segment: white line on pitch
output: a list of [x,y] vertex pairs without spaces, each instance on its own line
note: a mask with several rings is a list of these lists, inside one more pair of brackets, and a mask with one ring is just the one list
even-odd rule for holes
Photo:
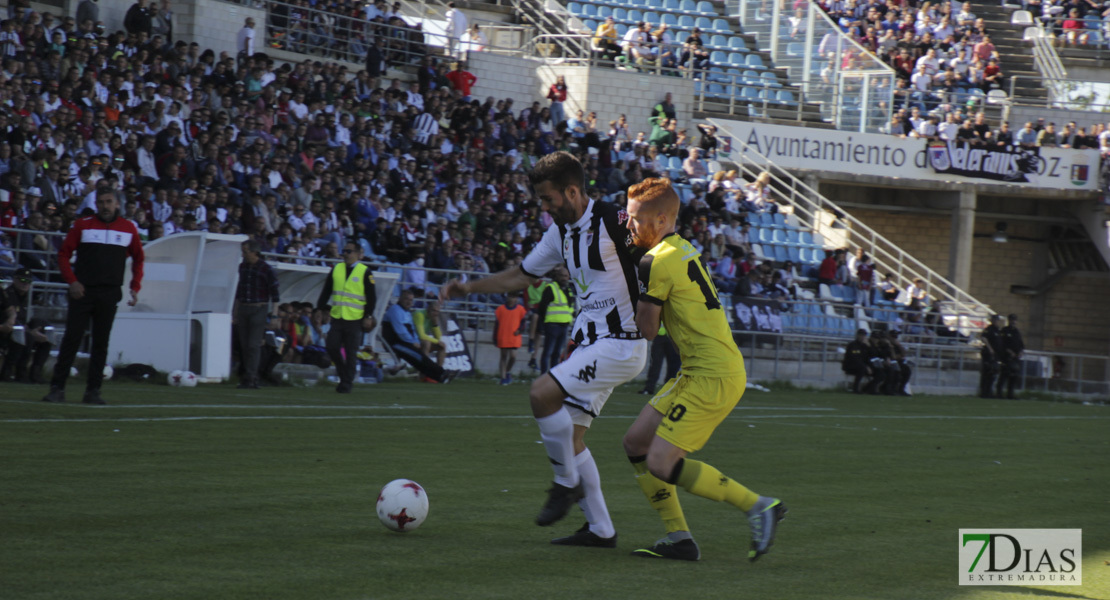
[[[532,419],[526,415],[359,415],[297,416],[257,415],[231,416],[213,416],[209,416],[100,418],[56,419],[3,419],[0,423],[66,423],[89,422],[137,422],[231,420],[463,420],[472,419],[485,420]],[[1109,417],[1073,416],[976,416],[926,415],[889,416],[871,415],[789,415],[756,415],[743,417],[741,420],[840,418],[852,418],[898,420],[993,420],[997,421],[1010,420],[1105,420]],[[633,419],[633,414],[620,416],[598,417],[604,419]]]

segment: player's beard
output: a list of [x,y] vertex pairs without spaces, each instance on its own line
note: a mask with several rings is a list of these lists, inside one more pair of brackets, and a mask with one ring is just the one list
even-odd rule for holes
[[[637,232],[633,233],[633,244],[638,247],[649,250],[657,244],[658,230],[647,225],[642,225],[637,228]],[[656,240],[653,244],[651,240]]]
[[564,196],[563,202],[561,206],[557,208],[554,207],[549,211],[552,218],[556,224],[564,226],[570,225],[576,221],[574,208],[569,203]]

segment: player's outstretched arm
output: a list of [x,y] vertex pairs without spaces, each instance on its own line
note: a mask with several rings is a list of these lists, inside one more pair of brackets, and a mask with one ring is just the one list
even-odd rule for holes
[[658,334],[661,321],[662,306],[642,300],[637,302],[637,308],[635,320],[638,327],[644,338],[650,341],[654,339]]
[[523,289],[535,281],[535,278],[525,273],[520,267],[516,266],[484,278],[470,281],[464,283],[456,279],[451,280],[440,289],[440,300],[446,300],[472,294],[487,294],[514,291]]

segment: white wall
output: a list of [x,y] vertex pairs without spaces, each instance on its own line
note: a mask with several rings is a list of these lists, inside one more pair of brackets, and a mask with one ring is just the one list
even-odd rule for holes
[[566,78],[569,93],[565,108],[568,118],[578,110],[598,112],[599,128],[606,129],[610,120],[614,120],[621,114],[626,115],[632,132],[642,131],[650,132],[651,127],[647,120],[651,110],[668,92],[672,93],[680,128],[687,128],[692,136],[696,136],[693,126],[693,81],[679,78],[664,78],[608,68],[554,65],[534,60],[487,53],[470,53],[468,68],[478,79],[471,93],[480,100],[492,96],[498,99],[512,97],[518,109],[527,108],[535,99],[547,104],[545,99],[548,88],[560,74]]
[[[218,54],[225,50],[233,57],[236,53],[236,38],[247,17],[253,17],[256,22],[256,51],[266,51],[263,42],[266,11],[219,0],[171,0],[171,8],[174,12],[174,38],[198,43],[202,49],[212,49]],[[123,23],[127,11],[136,0],[99,0],[99,15],[108,33],[124,30]],[[76,14],[77,0],[65,0],[65,10],[43,4],[32,3],[32,8],[38,11],[72,15]],[[148,0],[148,4],[157,1]]]

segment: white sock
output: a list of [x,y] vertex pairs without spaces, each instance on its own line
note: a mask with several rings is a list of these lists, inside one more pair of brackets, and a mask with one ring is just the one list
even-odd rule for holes
[[601,488],[599,471],[589,449],[588,448],[575,457],[578,470],[585,494],[578,504],[585,514],[590,525],[589,530],[601,538],[611,538],[616,532],[607,508]]
[[555,483],[568,487],[573,487],[579,483],[579,477],[574,452],[573,438],[574,426],[569,412],[564,406],[550,416],[535,419],[540,429],[543,444],[550,460],[555,475],[554,479]]

